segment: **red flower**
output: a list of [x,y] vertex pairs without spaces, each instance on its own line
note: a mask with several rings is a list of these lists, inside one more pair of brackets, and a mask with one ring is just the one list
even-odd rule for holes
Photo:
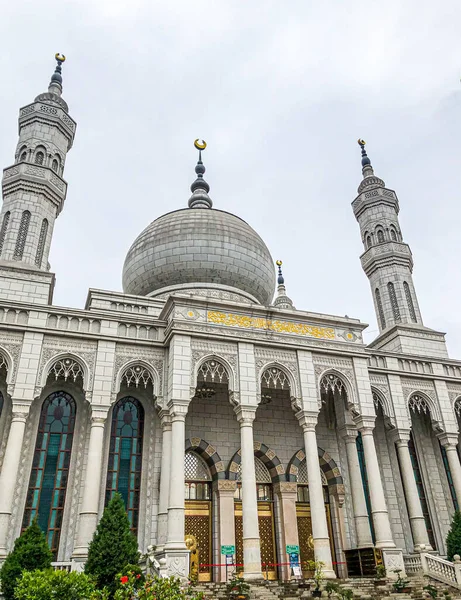
[[138,579],[142,576],[139,574],[138,574],[136,575],[136,579]]
[[121,583],[124,584],[128,583],[128,578],[129,580],[128,576],[122,576],[120,579]]

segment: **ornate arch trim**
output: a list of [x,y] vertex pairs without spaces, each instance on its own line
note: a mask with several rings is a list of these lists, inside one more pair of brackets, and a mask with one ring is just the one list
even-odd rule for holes
[[272,360],[264,363],[259,369],[258,376],[258,380],[261,388],[262,382],[262,376],[264,372],[271,368],[275,368],[278,369],[284,373],[288,379],[290,391],[290,397],[300,397],[300,393],[298,388],[297,379],[287,366],[277,360]]
[[335,368],[331,368],[327,367],[320,371],[319,369],[317,384],[317,390],[320,408],[322,404],[321,395],[321,383],[324,378],[329,375],[332,374],[340,379],[344,386],[346,391],[346,396],[347,408],[351,410],[356,415],[360,414],[357,403],[354,385],[350,378],[343,372]]
[[0,346],[0,368],[3,361],[5,364],[7,373],[6,374],[6,381],[7,385],[11,383],[13,371],[13,359],[11,355],[4,347]]
[[212,481],[226,478],[226,476],[224,464],[215,448],[205,440],[200,438],[190,438],[185,441],[185,452],[192,451],[198,454],[205,462],[210,470]]
[[191,388],[195,389],[197,382],[199,370],[202,365],[207,362],[213,360],[219,363],[223,366],[227,373],[228,381],[228,385],[229,391],[234,391],[238,390],[236,374],[230,363],[223,357],[217,353],[211,353],[200,357],[196,362],[194,366],[193,373],[193,380],[191,383]]
[[[285,469],[275,452],[266,445],[260,442],[256,441],[254,443],[254,456],[260,459],[267,468],[271,476],[272,483],[276,483],[282,481],[286,481],[286,474]],[[239,449],[232,458],[229,464],[226,475],[228,480],[236,480],[239,467],[241,463],[241,449]]]
[[[320,467],[326,478],[330,493],[339,498],[344,497],[345,492],[343,479],[339,468],[333,458],[325,451],[322,448],[318,447],[318,454]],[[288,465],[287,476],[287,480],[291,482],[296,482],[299,465],[306,457],[304,449],[301,448],[292,458]]]
[[81,367],[83,374],[83,384],[82,386],[84,390],[88,390],[90,380],[89,375],[90,371],[88,365],[84,359],[78,355],[73,353],[67,352],[56,354],[48,360],[43,369],[40,384],[42,389],[46,386],[48,377],[50,374],[51,369],[56,362],[64,360],[69,359],[76,362]]
[[417,396],[421,397],[425,402],[428,408],[429,412],[429,416],[434,427],[435,426],[441,426],[442,420],[436,403],[432,397],[428,393],[423,392],[416,388],[411,390],[407,395],[406,400],[406,406],[409,418],[411,423],[411,412],[409,404],[412,397]]
[[[389,402],[389,398],[380,390],[372,384],[371,386],[372,394],[377,396],[378,401],[382,408],[384,416],[389,419],[391,423],[395,425],[395,416],[393,410],[392,404]],[[377,409],[376,403],[375,408]]]
[[[124,363],[120,368],[116,375],[115,389],[116,393],[115,396],[116,398],[120,391],[123,378],[126,373],[130,368],[134,367],[139,366],[147,370],[151,378],[154,395],[157,396],[160,392],[160,378],[158,373],[154,367],[149,363],[141,359],[131,359]],[[145,386],[142,385],[138,386],[134,386],[142,390]]]

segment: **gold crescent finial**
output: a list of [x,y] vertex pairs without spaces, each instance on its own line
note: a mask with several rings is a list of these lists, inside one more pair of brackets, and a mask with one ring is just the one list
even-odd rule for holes
[[65,55],[61,55],[60,53],[56,53],[55,55],[55,59],[59,62],[64,63],[66,59]]
[[358,140],[358,144],[361,146],[365,146],[366,142],[362,139],[359,138]]
[[283,264],[281,260],[277,260],[276,263],[277,266],[282,266],[282,264]]
[[197,138],[194,142],[194,145],[196,149],[201,150],[205,150],[205,149],[207,146],[206,142]]

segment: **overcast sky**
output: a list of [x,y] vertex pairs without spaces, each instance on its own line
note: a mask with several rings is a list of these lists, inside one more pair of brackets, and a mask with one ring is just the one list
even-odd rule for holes
[[63,174],[69,185],[65,207],[56,223],[50,261],[57,278],[54,304],[82,308],[89,287],[121,291],[121,272],[127,249],[149,222],[165,212],[187,206],[196,158],[193,141],[198,136],[209,143],[204,158],[214,206],[237,214],[255,228],[268,245],[274,259],[282,258],[288,292],[298,309],[358,317],[369,325],[365,336],[369,342],[378,332],[368,281],[358,259],[363,250],[358,227],[351,208],[361,176],[358,136],[364,138],[376,173],[399,195],[401,232],[413,251],[415,284],[425,325],[446,332],[451,356],[461,358],[460,262],[461,170],[461,62],[460,43],[461,3],[457,0],[314,1],[224,0],[209,1],[99,0],[22,0],[2,3],[0,64],[2,73],[0,163],[4,168],[13,162],[17,136],[17,110],[46,89],[54,67],[54,52],[65,53],[64,96],[79,127]]

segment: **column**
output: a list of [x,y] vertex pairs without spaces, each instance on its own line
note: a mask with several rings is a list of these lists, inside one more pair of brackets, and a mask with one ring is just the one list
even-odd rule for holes
[[345,442],[350,484],[350,489],[358,548],[366,548],[373,547],[373,542],[370,527],[368,512],[366,503],[362,477],[356,445],[357,431],[354,427],[346,427],[341,430],[341,434]]
[[439,437],[441,443],[445,448],[454,488],[455,490],[458,506],[461,507],[461,466],[457,450],[458,438],[458,434],[445,433]]
[[330,542],[325,507],[321,477],[315,428],[317,423],[318,413],[310,413],[301,411],[296,415],[303,430],[306,459],[306,464],[308,476],[309,492],[312,526],[312,534],[314,542],[314,550],[315,560],[325,563],[323,569],[326,578],[335,579],[336,575],[333,569]]
[[176,550],[185,551],[185,508],[184,475],[185,435],[185,418],[187,411],[187,405],[174,403],[170,406],[171,428],[171,452],[169,477],[169,497],[167,521],[167,542],[165,546],[165,550]]
[[78,559],[87,557],[89,544],[97,527],[99,508],[101,484],[102,472],[102,465],[104,442],[104,432],[107,415],[107,411],[93,411],[91,417],[91,421],[88,452],[88,457],[83,490],[83,496],[77,532],[77,541],[73,554],[73,558]]
[[[226,557],[221,554],[221,545],[235,545],[235,527],[234,504],[234,497],[237,485],[236,481],[220,479],[213,483],[213,488],[217,498],[218,510],[219,535],[218,544],[218,550],[217,555],[219,556],[218,563],[225,565]],[[219,581],[226,582],[226,566],[221,566],[217,570],[219,574]]]
[[[299,545],[299,541],[296,510],[297,492],[297,486],[296,482],[280,482],[274,485],[275,496],[277,501],[277,520],[280,522],[276,524],[276,529],[280,534],[280,555],[282,563],[289,563],[289,558],[286,552],[286,545]],[[291,577],[291,570],[289,564],[284,564],[281,568],[282,580],[288,581]]]
[[256,479],[254,461],[253,421],[255,417],[256,407],[246,407],[238,406],[235,410],[240,425],[241,445],[241,468],[242,490],[243,536],[244,574],[244,580],[255,580],[263,578],[261,567],[261,559],[257,502]]
[[395,548],[395,544],[393,540],[389,517],[382,482],[373,434],[375,416],[355,418],[356,425],[361,433],[367,470],[367,474],[372,515],[376,540],[374,545],[378,548]]
[[415,552],[431,550],[424,517],[413,470],[408,444],[410,433],[407,431],[396,431],[394,435],[401,472],[401,477],[403,485],[414,545]]
[[8,553],[6,546],[7,537],[9,530],[13,499],[18,473],[26,422],[29,410],[29,406],[24,406],[18,407],[13,404],[12,420],[9,432],[0,479],[0,558],[4,558]]
[[169,493],[171,455],[172,426],[171,418],[167,410],[160,410],[159,417],[161,421],[162,431],[162,452],[161,461],[160,484],[157,535],[157,543],[156,552],[162,551],[167,539],[167,523],[168,515]]

